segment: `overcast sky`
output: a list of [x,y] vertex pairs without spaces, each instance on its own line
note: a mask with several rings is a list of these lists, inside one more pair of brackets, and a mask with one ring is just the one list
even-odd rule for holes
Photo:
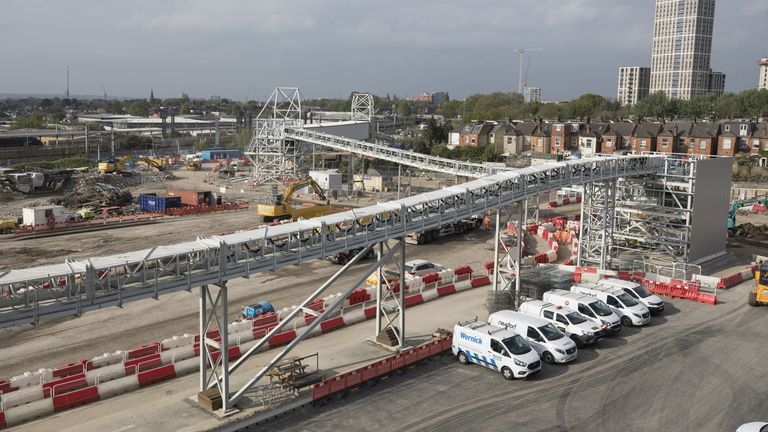
[[[109,95],[148,97],[151,87],[157,97],[176,97],[185,92],[194,97],[222,96],[237,99],[266,99],[275,86],[298,86],[305,97],[347,97],[352,90],[411,97],[425,91],[447,90],[453,99],[480,92],[517,90],[519,61],[512,48],[543,48],[532,54],[528,84],[541,87],[543,99],[568,99],[590,91],[615,99],[618,66],[625,65],[649,66],[654,0],[284,0],[0,0],[0,93],[63,93],[66,86],[66,64],[70,65],[70,93],[75,94],[101,94],[102,81]],[[727,73],[726,90],[737,91],[757,87],[757,58],[768,55],[768,0],[717,0],[712,68]]]

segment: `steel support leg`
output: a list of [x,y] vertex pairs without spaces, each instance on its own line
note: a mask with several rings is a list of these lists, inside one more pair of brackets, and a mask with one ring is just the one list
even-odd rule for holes
[[[232,407],[229,403],[229,361],[228,356],[229,350],[227,290],[226,281],[216,285],[219,289],[214,297],[213,291],[209,285],[201,286],[200,308],[200,392],[217,386],[223,403],[221,408],[225,411]],[[218,328],[220,342],[208,337],[207,332]],[[218,353],[218,357],[214,361],[214,353]],[[207,309],[210,305],[210,313]]]
[[399,280],[402,281],[401,288],[399,292],[399,304],[401,305],[401,309],[399,317],[399,338],[401,347],[405,340],[405,316],[404,293],[405,270],[406,254],[406,250],[405,237],[399,239],[400,253],[400,264],[399,268],[400,272]]
[[[232,396],[229,401],[229,407],[233,406],[244,396],[245,392],[254,386],[260,380],[323,321],[336,311],[349,295],[353,291],[363,283],[371,273],[375,272],[383,262],[391,258],[397,250],[393,248],[386,252],[380,260],[370,266],[350,285],[337,298],[331,305],[326,305],[326,309],[297,335],[285,348],[278,353]],[[229,369],[230,374],[240,366],[261,346],[275,334],[280,332],[287,326],[291,325],[292,320],[299,315],[308,304],[316,298],[355,263],[363,256],[369,253],[371,247],[367,247],[351,260],[325,284],[302,303],[300,307],[294,310],[247,352],[240,357]]]
[[605,269],[610,267],[612,250],[616,195],[616,180],[604,180],[606,181],[595,182],[585,185],[585,191],[582,201],[582,214],[578,256],[577,265],[590,265]]

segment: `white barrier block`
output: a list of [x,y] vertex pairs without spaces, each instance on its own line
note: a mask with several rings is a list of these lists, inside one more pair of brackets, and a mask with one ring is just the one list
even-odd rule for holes
[[24,388],[2,395],[3,406],[7,409],[26,404],[27,403],[38,400],[43,399],[44,395],[42,385],[37,385]]
[[[177,376],[183,375],[199,371],[199,359],[195,358],[192,358],[175,363],[174,368]],[[245,352],[242,350],[241,348],[241,352]]]
[[555,249],[546,252],[549,262],[553,262],[557,260],[557,249]]
[[440,277],[442,282],[445,283],[452,281],[454,275],[454,271],[451,269],[447,269],[438,273],[439,277]]
[[243,343],[252,341],[254,339],[253,334],[253,330],[250,330],[232,334],[229,335],[229,342],[230,346]]
[[7,427],[12,427],[27,421],[52,414],[54,411],[53,402],[53,398],[45,398],[20,406],[5,410],[5,417]]
[[[160,354],[161,361],[164,365],[176,362],[190,358],[195,357],[195,352],[193,346],[184,346],[175,349],[166,351],[162,351]],[[252,331],[248,333],[252,335]]]
[[228,325],[228,330],[229,334],[239,333],[247,331],[252,331],[253,325],[252,320],[246,320],[242,321],[237,321]]
[[52,381],[52,369],[42,368],[36,371],[28,372],[10,378],[10,384],[12,388],[17,388],[21,389],[26,387],[38,385],[43,382]]
[[466,280],[464,281],[457,281],[454,285],[457,292],[460,291],[466,290],[472,288],[471,281],[472,280]]
[[171,338],[164,339],[161,343],[162,349],[173,349],[184,346],[190,346],[194,345],[194,334],[185,334],[181,336],[174,336]]
[[97,381],[100,383],[109,381],[126,376],[125,375],[125,367],[123,363],[111,365],[95,369],[90,370],[85,373],[88,385],[94,385]]
[[345,310],[343,314],[343,318],[345,325],[350,325],[365,321],[365,316],[363,307],[358,306],[353,309],[349,310]]
[[426,290],[422,291],[422,298],[424,302],[427,302],[439,297],[436,289],[428,289],[430,290]]
[[[416,279],[409,281],[407,284],[409,288],[410,291],[414,292],[418,291],[423,288],[424,284],[423,280],[421,279]],[[375,295],[375,290],[374,293]]]
[[138,374],[134,374],[103,383],[100,383],[97,387],[101,399],[104,399],[138,389],[139,387],[139,383]]
[[124,362],[124,352],[120,350],[113,353],[105,353],[101,356],[97,356],[91,359],[92,365],[95,368],[97,368]]
[[601,278],[601,275],[597,273],[581,273],[581,281],[587,283],[594,283],[598,282]]

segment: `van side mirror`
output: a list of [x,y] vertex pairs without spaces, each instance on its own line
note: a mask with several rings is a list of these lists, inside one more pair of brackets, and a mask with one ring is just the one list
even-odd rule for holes
[[503,350],[502,355],[505,357],[511,357],[509,353],[507,352],[509,351]]

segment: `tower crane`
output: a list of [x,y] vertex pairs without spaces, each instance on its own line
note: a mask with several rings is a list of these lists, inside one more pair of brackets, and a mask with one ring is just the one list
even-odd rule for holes
[[[544,50],[540,48],[517,48],[512,51],[519,53],[519,83],[518,92],[523,95],[523,87],[524,83],[523,72],[523,55],[527,52],[540,51]],[[527,76],[525,79],[527,80]]]

